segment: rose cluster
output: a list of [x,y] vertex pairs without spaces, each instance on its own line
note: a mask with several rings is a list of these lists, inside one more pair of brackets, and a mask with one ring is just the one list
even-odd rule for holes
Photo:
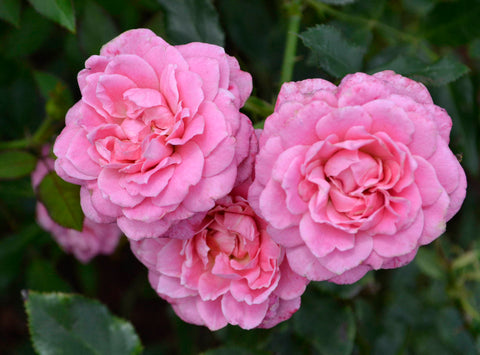
[[257,327],[269,328],[290,317],[300,306],[300,297],[309,281],[326,280],[337,283],[354,283],[370,270],[399,267],[411,261],[420,246],[431,242],[444,232],[446,223],[459,209],[465,196],[466,182],[464,171],[448,146],[452,122],[446,111],[435,105],[424,85],[389,71],[370,75],[359,73],[346,76],[338,87],[322,79],[285,83],[280,90],[274,112],[266,119],[264,129],[255,131],[249,119],[240,110],[252,91],[252,77],[240,69],[238,62],[220,47],[203,43],[172,46],[149,30],[139,29],[126,32],[105,45],[98,56],[91,56],[78,77],[82,98],[68,112],[65,127],[54,145],[56,173],[65,180],[81,186],[81,204],[88,221],[117,225],[130,241],[133,253],[147,267],[150,283],[159,296],[168,301],[182,320],[217,330],[231,323],[246,329]]

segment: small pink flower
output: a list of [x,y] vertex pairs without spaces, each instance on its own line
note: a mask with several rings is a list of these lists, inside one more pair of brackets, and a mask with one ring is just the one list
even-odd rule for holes
[[[115,224],[97,223],[85,217],[82,231],[65,228],[55,223],[50,217],[44,205],[38,202],[36,208],[37,216],[37,220],[40,226],[52,234],[53,237],[65,252],[73,254],[81,262],[86,263],[99,254],[111,254],[116,247],[121,236],[121,232]],[[48,156],[50,148],[49,146],[44,146],[42,152],[44,156],[38,163],[32,175],[32,185],[35,190],[48,172],[54,170],[54,160]]]
[[250,148],[254,129],[249,119],[238,111],[249,95],[252,87],[251,76],[240,70],[238,62],[224,53],[223,48],[205,43],[192,43],[173,47],[148,29],[138,29],[125,32],[105,45],[98,56],[92,56],[86,62],[86,68],[79,73],[78,78],[82,99],[69,110],[66,119],[66,126],[55,143],[54,152],[58,158],[55,167],[58,174],[67,181],[81,185],[82,208],[87,216],[98,222],[116,221],[127,237],[137,240],[147,237],[161,236],[174,224],[199,212],[205,212],[214,206],[215,200],[228,194],[235,184],[247,178],[236,170],[251,163]]
[[445,110],[433,104],[431,97],[423,85],[389,71],[383,71],[372,76],[361,73],[346,76],[338,87],[320,78],[283,84],[274,112],[266,121],[256,162],[256,178],[249,191],[249,199],[252,206],[270,225],[267,230],[276,242],[287,248],[286,254],[290,265],[295,272],[312,280],[328,280],[338,283],[353,283],[371,269],[399,267],[411,262],[420,246],[431,242],[445,231],[446,222],[459,210],[466,194],[466,178],[463,170],[448,146],[452,122]]
[[187,240],[164,238],[145,239],[137,242],[131,241],[132,250],[137,257],[149,270],[149,279],[152,286],[161,297],[170,302],[178,316],[187,322],[206,326],[212,330],[220,329],[229,323],[248,329],[257,327],[269,328],[290,317],[300,307],[300,297],[306,288],[307,280],[293,272],[284,258],[284,250],[272,240],[266,231],[266,224],[253,211],[244,198],[234,193],[218,201],[216,206],[205,214],[197,215],[179,225],[186,230],[195,230],[193,237]]

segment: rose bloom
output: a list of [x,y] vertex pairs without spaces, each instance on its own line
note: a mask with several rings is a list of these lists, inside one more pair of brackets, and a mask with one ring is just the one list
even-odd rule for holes
[[192,238],[187,240],[164,238],[145,239],[137,242],[131,240],[131,247],[135,255],[149,270],[149,281],[159,296],[170,302],[178,316],[187,322],[206,326],[211,330],[220,329],[229,323],[247,329],[258,327],[269,328],[290,317],[300,306],[300,297],[304,290],[308,281],[291,270],[284,256],[284,249],[274,242],[266,231],[266,223],[255,214],[242,194],[233,193],[217,202],[216,206],[205,214],[198,215],[181,223],[178,227],[192,231]]
[[53,151],[58,158],[55,167],[59,176],[67,181],[81,185],[82,207],[86,216],[98,222],[116,221],[126,236],[135,240],[163,235],[171,225],[196,213],[206,211],[214,206],[215,200],[229,194],[235,183],[248,178],[236,173],[239,166],[251,163],[249,152],[253,130],[250,120],[238,111],[249,95],[252,87],[251,76],[240,70],[237,60],[225,54],[223,48],[205,43],[192,43],[173,47],[148,29],[138,29],[125,32],[105,45],[98,55],[91,56],[86,62],[86,68],[79,73],[78,81],[82,97],[67,113],[66,126],[56,141]]
[[[83,227],[82,231],[65,228],[59,225],[52,220],[43,204],[38,202],[36,206],[36,211],[38,224],[52,235],[55,240],[65,252],[73,254],[80,262],[86,263],[99,254],[111,254],[116,247],[121,236],[121,232],[115,224],[97,223],[87,218],[84,219]],[[53,171],[54,167],[54,160],[48,156],[50,146],[44,146],[42,150],[43,156],[39,161],[31,177],[34,190],[38,187],[42,180],[49,171]]]
[[399,267],[411,262],[420,246],[430,243],[445,231],[446,223],[460,208],[466,194],[466,177],[458,161],[448,146],[452,122],[445,110],[433,104],[431,97],[423,85],[390,71],[384,71],[371,76],[361,73],[346,76],[338,87],[320,78],[283,84],[279,94],[274,113],[267,118],[260,142],[260,148],[256,163],[256,178],[249,191],[249,199],[252,206],[270,225],[267,230],[275,241],[285,247],[289,264],[295,272],[312,280],[327,280],[339,283],[354,283],[371,269]]

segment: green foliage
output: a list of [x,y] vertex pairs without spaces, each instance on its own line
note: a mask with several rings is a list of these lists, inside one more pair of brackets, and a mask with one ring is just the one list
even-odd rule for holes
[[0,4],[0,18],[1,18],[17,27],[19,26],[20,15],[20,11],[21,5],[20,0],[3,0]]
[[131,324],[110,314],[106,307],[97,302],[78,295],[73,295],[58,293],[45,294],[30,291],[26,293],[25,306],[29,320],[29,326],[34,346],[37,352],[42,355],[53,354],[76,354],[81,355],[94,354],[98,355],[109,354],[116,355],[139,354],[143,348]]
[[302,300],[302,306],[293,317],[294,328],[297,334],[307,341],[311,342],[314,347],[318,352],[327,354],[338,355],[350,354],[353,349],[356,327],[352,310],[347,306],[343,306],[330,297],[326,297],[319,294],[310,293],[309,295],[305,295]]
[[29,0],[32,6],[40,13],[46,17],[54,21],[67,29],[75,34],[75,13],[72,1],[70,0]]
[[27,152],[21,151],[15,151],[11,150],[13,151],[0,152],[0,179],[13,179],[28,175],[34,170],[37,161],[36,157],[31,154]]
[[[101,300],[119,315],[132,321],[146,346],[145,354],[382,354],[475,354],[480,352],[480,213],[479,206],[480,142],[480,100],[480,0],[368,0],[135,0],[0,0],[0,222],[3,234],[0,239],[0,318],[9,321],[2,323],[0,353],[31,354],[19,290],[79,292]],[[201,41],[225,46],[225,52],[239,59],[242,68],[253,76],[253,93],[243,109],[259,129],[272,112],[284,72],[291,81],[319,77],[337,83],[346,74],[361,71],[372,73],[382,70],[391,70],[425,83],[435,103],[446,110],[453,120],[451,146],[467,173],[469,184],[466,200],[459,214],[448,224],[447,233],[437,241],[421,248],[411,264],[401,269],[370,272],[360,281],[352,285],[336,285],[324,282],[312,282],[302,299],[302,307],[291,319],[271,329],[243,330],[232,325],[215,332],[183,322],[151,289],[144,268],[132,257],[127,242],[112,256],[103,256],[86,265],[77,262],[58,247],[50,236],[34,223],[37,198],[45,205],[54,220],[65,227],[81,229],[83,221],[78,186],[66,183],[51,172],[34,194],[29,176],[41,155],[40,148],[45,144],[51,144],[63,127],[66,112],[79,97],[76,75],[90,55],[98,54],[101,46],[126,29],[148,27],[173,44]],[[104,306],[79,296],[31,292],[26,302],[35,348],[40,353],[61,353],[61,346],[67,347],[64,353],[139,353],[140,342],[129,324],[110,315]]]
[[175,1],[165,0],[158,0],[161,5],[165,8],[167,15],[167,33],[172,42],[176,44],[182,44],[190,42],[205,42],[215,44],[222,46],[224,42],[224,35],[219,23],[218,15],[210,0],[179,0]]
[[62,179],[54,172],[49,172],[43,179],[38,188],[37,194],[40,202],[42,202],[46,208],[50,216],[55,222],[64,227],[81,231],[83,226],[83,222],[84,216],[80,206],[80,186],[66,182]]
[[318,25],[309,29],[301,34],[300,37],[306,46],[312,50],[313,57],[313,61],[319,65],[331,75],[338,78],[342,77],[346,75],[361,70],[364,49],[349,42],[336,28],[324,25]]

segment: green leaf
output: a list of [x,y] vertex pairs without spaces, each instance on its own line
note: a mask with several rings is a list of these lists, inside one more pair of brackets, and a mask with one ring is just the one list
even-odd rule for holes
[[420,81],[427,85],[440,86],[445,85],[458,79],[469,72],[471,70],[456,58],[452,56],[447,56],[440,59],[432,64],[428,64],[416,57],[401,54],[392,60],[378,67],[371,72],[376,72],[384,70],[392,70],[399,74],[410,77],[415,80]]
[[220,26],[217,12],[210,0],[158,0],[161,5],[165,8],[167,15],[167,33],[170,40],[177,44],[181,44],[198,41],[224,46],[224,34]]
[[29,0],[30,4],[40,13],[51,20],[56,22],[70,31],[70,32],[75,33],[75,13],[72,1],[70,0]]
[[293,317],[294,328],[297,334],[314,345],[317,350],[321,353],[333,355],[346,355],[352,353],[356,330],[353,313],[349,307],[342,306],[330,297],[321,296],[317,294],[312,297],[310,292],[310,297],[305,296],[302,300],[302,307]]
[[20,21],[20,14],[21,4],[20,0],[4,0],[0,1],[0,18],[1,18],[17,27],[19,27]]
[[47,100],[51,97],[52,93],[54,92],[57,85],[62,80],[55,76],[46,72],[38,71],[34,71],[34,78],[38,88],[43,98]]
[[471,70],[469,68],[454,57],[447,56],[442,58],[434,64],[425,67],[425,68],[414,73],[413,78],[417,80],[421,81],[426,84],[437,85],[445,85],[458,79],[469,72]]
[[4,295],[4,291],[9,284],[19,276],[24,255],[26,247],[38,236],[41,230],[35,223],[30,225],[26,226],[17,234],[0,239],[0,292]]
[[56,270],[52,264],[52,260],[39,259],[37,258],[30,262],[26,274],[26,283],[29,289],[33,289],[37,291],[54,291],[71,292],[71,287],[65,280],[61,278]]
[[357,0],[316,0],[316,1],[332,5],[344,5],[353,3]]
[[31,337],[36,351],[41,355],[59,354],[80,355],[94,355],[113,354],[117,355],[130,354],[140,354],[142,347],[138,336],[130,323],[112,315],[105,306],[95,300],[91,300],[79,295],[73,295],[58,293],[42,294],[31,290],[26,296],[25,306],[28,317]]
[[347,41],[340,31],[333,27],[325,25],[318,25],[302,33],[300,36],[306,46],[311,49],[314,57],[314,61],[316,62],[331,75],[338,78],[342,77],[346,75],[360,70],[362,66],[362,62],[365,49],[357,46]]
[[7,151],[3,152],[0,152],[0,179],[13,179],[22,177],[27,175],[31,173],[35,168],[37,160],[36,157],[29,153],[24,151]]
[[480,39],[478,38],[476,39],[470,43],[469,44],[468,48],[468,52],[471,58],[476,59],[480,59]]
[[440,280],[445,279],[447,275],[447,271],[442,268],[442,261],[435,252],[434,250],[427,248],[420,248],[415,258],[415,261],[419,268],[421,272],[430,277],[434,279],[438,279]]
[[116,36],[118,32],[114,23],[110,15],[102,8],[93,1],[89,1],[85,4],[82,23],[80,21],[78,37],[80,44],[86,53],[91,54],[99,53],[101,47]]
[[83,222],[84,216],[80,206],[80,186],[68,183],[63,180],[54,172],[49,172],[44,178],[38,187],[38,198],[45,206],[51,218],[58,224],[67,228],[75,229],[81,231],[83,226]]
[[425,38],[434,44],[439,45],[451,45],[453,46],[466,44],[476,37],[480,36],[480,26],[478,26],[478,20],[480,17],[480,2],[469,0],[462,0],[458,1],[447,1],[438,3],[431,13],[422,21],[424,34]]

